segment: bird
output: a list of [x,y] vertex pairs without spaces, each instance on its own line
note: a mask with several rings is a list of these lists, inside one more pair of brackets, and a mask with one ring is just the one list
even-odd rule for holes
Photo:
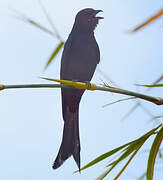
[[[101,10],[95,10],[91,8],[85,8],[77,13],[74,24],[66,42],[65,43],[64,48],[61,59],[60,78],[62,80],[67,80],[85,82],[87,82],[89,85],[95,71],[97,65],[100,61],[100,51],[94,35],[94,31],[100,19],[104,18],[97,16],[98,13],[103,11]],[[66,160],[72,155],[78,167],[80,172],[80,150],[81,150],[80,146],[79,125],[79,105],[82,96],[85,90],[69,88],[61,88],[62,106],[62,113],[64,124],[62,140],[60,148],[56,158],[53,164],[53,169],[56,169],[61,166],[64,162]]]

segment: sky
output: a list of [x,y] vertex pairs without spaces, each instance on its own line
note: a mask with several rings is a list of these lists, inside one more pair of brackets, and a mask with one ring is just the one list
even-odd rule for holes
[[[162,75],[163,63],[162,45],[163,39],[163,23],[161,19],[140,31],[134,34],[128,34],[127,32],[135,27],[162,8],[162,0],[135,0],[131,1],[127,0],[112,0],[108,1],[104,0],[97,1],[89,0],[85,1],[81,0],[57,1],[41,0],[44,5],[63,39],[65,41],[71,30],[75,16],[79,10],[89,7],[103,10],[104,20],[101,20],[95,32],[96,38],[100,48],[101,56],[101,61],[93,78],[92,82],[99,83],[103,80],[105,82],[110,83],[109,77],[122,88],[140,92],[145,92],[145,88],[136,87],[135,83],[144,84],[149,84],[153,82]],[[58,152],[61,143],[63,123],[61,111],[61,102],[60,89],[17,89],[0,91],[0,171],[0,179],[29,180],[33,180],[37,179],[42,180],[60,180],[69,179],[74,180],[86,179],[90,180],[96,178],[106,170],[106,166],[110,159],[104,161],[84,171],[80,174],[73,174],[77,167],[72,157],[67,160],[60,168],[54,171],[52,165]],[[34,27],[16,18],[14,10],[21,12],[37,22],[50,29],[51,28],[37,0],[0,0],[0,21],[1,25],[0,32],[0,84],[9,84],[48,83],[38,77],[43,76],[53,78],[59,78],[61,52],[45,72],[43,70],[48,59],[58,42],[56,39]],[[150,112],[146,113],[140,106],[129,117],[122,121],[125,114],[135,105],[136,101],[126,101],[102,108],[104,104],[124,98],[126,96],[97,91],[93,92],[87,91],[83,96],[80,105],[80,125],[81,151],[81,162],[82,166],[86,164],[99,155],[135,139],[139,137],[156,126],[157,122],[151,121],[151,115],[158,116],[163,114],[163,108],[141,100],[142,106]],[[140,176],[145,172],[148,158],[148,154],[140,151],[135,158],[127,168],[120,178],[122,180],[134,180]],[[155,180],[162,179],[163,175],[162,167],[157,162],[154,177]],[[147,94],[158,97],[162,97],[162,88],[154,88]],[[105,179],[113,179],[122,167],[123,163],[110,174]],[[151,145],[153,138],[144,145],[144,150],[148,150]],[[105,78],[100,72],[104,72],[109,78]]]

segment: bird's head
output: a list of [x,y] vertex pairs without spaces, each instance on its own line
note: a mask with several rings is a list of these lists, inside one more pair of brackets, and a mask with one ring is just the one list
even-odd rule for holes
[[100,12],[102,12],[102,10],[96,10],[89,8],[85,8],[87,9],[84,9],[78,12],[75,19],[75,24],[74,22],[75,29],[77,29],[79,31],[87,31],[91,32],[89,31],[94,31],[94,30],[98,23],[99,19],[103,19],[104,18],[96,15]]

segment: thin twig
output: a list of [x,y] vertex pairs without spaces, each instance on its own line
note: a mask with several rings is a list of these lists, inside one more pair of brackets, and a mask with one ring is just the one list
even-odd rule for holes
[[15,16],[15,18],[27,23],[28,23],[38,28],[54,37],[57,35],[53,34],[55,33],[51,31],[42,25],[40,24],[28,17],[23,13],[14,9],[11,10],[17,14],[18,15],[13,15],[14,18]]
[[59,33],[52,20],[46,10],[44,6],[45,5],[43,5],[41,0],[39,0],[39,3],[46,17],[54,32],[58,40],[63,41]]
[[136,97],[128,97],[130,98],[126,98],[115,101],[104,105],[101,107],[105,107],[110,105],[115,104],[119,102],[122,102],[123,101],[136,99]]

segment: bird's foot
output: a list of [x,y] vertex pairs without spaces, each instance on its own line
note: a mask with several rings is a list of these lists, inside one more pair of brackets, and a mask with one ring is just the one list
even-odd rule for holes
[[91,85],[90,81],[84,81],[84,83],[86,83],[88,89],[91,89]]

